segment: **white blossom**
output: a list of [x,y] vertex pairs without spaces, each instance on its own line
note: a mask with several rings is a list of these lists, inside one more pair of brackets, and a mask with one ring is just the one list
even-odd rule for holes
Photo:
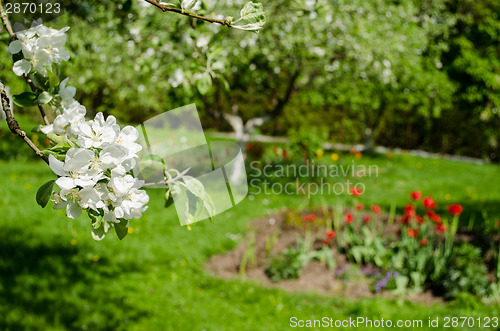
[[144,181],[139,180],[130,175],[124,175],[123,169],[116,169],[111,172],[111,178],[108,185],[110,189],[109,197],[114,207],[113,213],[115,218],[121,218],[128,219],[141,217],[142,213],[148,208],[145,205],[149,202],[149,197],[145,191],[139,189],[144,183]]
[[185,76],[183,71],[181,68],[177,68],[174,72],[172,76],[168,80],[169,83],[175,88],[182,84],[184,82]]
[[60,83],[59,93],[58,93],[62,100],[63,104],[68,105],[69,105],[74,101],[74,97],[76,93],[76,88],[72,86],[67,86],[67,83],[69,79],[69,77],[65,79]]
[[101,148],[110,144],[116,140],[120,129],[118,125],[114,116],[109,116],[105,121],[102,113],[98,113],[93,121],[91,121],[84,123],[80,126],[81,135],[79,136],[77,141],[80,146],[87,148],[95,147],[96,148]]
[[[142,146],[136,142],[139,137],[138,130],[129,125],[121,129],[114,116],[104,117],[103,113],[98,113],[93,120],[86,121],[86,108],[75,100],[76,88],[68,85],[69,77],[60,82],[58,94],[54,99],[56,117],[52,124],[40,128],[57,145],[49,149],[49,166],[58,177],[54,182],[58,189],[53,195],[54,209],[65,208],[67,217],[74,219],[80,216],[85,210],[92,219],[92,235],[94,239],[101,240],[111,227],[120,222],[119,226],[128,226],[128,221],[135,218],[140,218],[146,209],[149,198],[145,190],[139,190],[145,183],[131,175],[131,170],[134,166]],[[69,60],[69,54],[64,48],[67,38],[65,33],[69,28],[57,30],[46,27],[37,22],[26,31],[22,25],[15,25],[17,39],[8,46],[9,53],[15,54],[22,53],[23,58],[15,63],[13,69],[16,75],[30,74],[34,71],[46,76],[54,63],[58,63]],[[175,73],[181,84],[184,79],[182,70]]]
[[52,155],[49,156],[49,164],[52,170],[60,177],[56,180],[55,184],[59,186],[62,190],[70,190],[78,186],[84,188],[94,186],[103,176],[103,170],[91,166],[95,159],[95,155],[94,152],[86,149],[72,148],[67,151],[65,162],[59,161]]
[[54,119],[54,123],[44,127],[41,129],[43,133],[48,134],[57,134],[61,135],[64,134],[70,137],[77,137],[80,132],[80,127],[85,121],[86,108],[73,99],[73,102],[65,106],[63,105],[61,114]]
[[136,142],[139,136],[137,129],[131,126],[125,126],[118,134],[115,143],[125,148],[127,152],[128,158],[133,158],[137,157],[137,153],[142,150],[142,146]]
[[36,22],[27,30],[20,24],[13,25],[16,31],[17,40],[13,41],[9,44],[8,50],[13,54],[22,53],[24,58],[19,60],[14,63],[13,70],[16,75],[20,76],[24,74],[28,74],[33,70],[38,72],[44,76],[47,76],[47,71],[53,63],[58,63],[69,60],[70,56],[67,50],[63,48],[66,41],[66,36],[65,32],[70,28],[68,27],[58,30],[52,29],[41,25],[35,26]]

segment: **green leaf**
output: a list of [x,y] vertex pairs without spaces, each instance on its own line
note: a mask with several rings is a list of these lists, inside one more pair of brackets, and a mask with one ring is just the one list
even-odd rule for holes
[[165,208],[167,208],[171,206],[174,202],[173,196],[171,191],[168,185],[167,186],[167,190],[165,194]]
[[202,197],[203,194],[205,190],[203,185],[200,181],[195,178],[191,178],[187,180],[185,180],[185,182],[186,188],[193,194],[197,197]]
[[230,25],[237,29],[257,32],[262,28],[266,21],[265,13],[263,7],[261,3],[257,3],[249,2],[243,8],[240,13],[240,18]]
[[57,75],[53,72],[49,70],[47,70],[49,81],[49,83],[51,87],[55,87],[59,86],[59,79]]
[[176,8],[177,8],[181,5],[178,3],[178,4],[167,2],[160,1],[159,4],[165,6]]
[[50,198],[55,181],[56,180],[50,180],[41,186],[38,190],[36,194],[36,200],[39,205],[43,208],[45,208]]
[[32,107],[37,105],[37,96],[35,93],[29,92],[24,92],[22,93],[17,95],[13,95],[12,99],[14,103],[18,106],[23,107]]
[[225,77],[221,75],[217,75],[217,79],[218,78],[220,82],[222,82],[223,85],[225,90],[228,91],[230,90],[230,87],[229,83]]
[[181,9],[184,11],[188,11],[195,7],[198,2],[198,0],[183,0],[181,4]]
[[200,198],[201,199],[202,199],[204,203],[204,207],[208,214],[211,221],[213,222],[213,218],[216,214],[216,210],[214,202],[210,195],[205,192],[204,193]]
[[45,91],[44,91],[37,97],[36,102],[39,104],[45,104],[51,101],[53,97],[52,96],[51,94]]
[[101,225],[103,217],[103,215],[99,212],[92,209],[88,209],[88,213],[89,217],[92,221],[92,226],[94,229],[98,229]]
[[199,92],[201,95],[205,95],[211,90],[212,86],[212,79],[209,73],[208,72],[204,72],[198,81],[197,82],[197,88]]
[[42,133],[41,129],[41,125],[39,125],[37,126],[32,128],[31,131],[31,132],[36,133]]
[[91,231],[93,239],[97,241],[104,239],[106,232],[104,226],[104,222],[101,222],[99,227],[97,228],[92,227],[92,231]]
[[127,12],[129,12],[132,6],[132,0],[128,0],[123,4],[122,9],[122,11]]
[[122,240],[128,233],[128,221],[123,219],[119,221],[121,222],[119,223],[115,223],[114,225],[115,231],[119,239]]
[[34,74],[36,75],[30,75],[30,77],[34,86],[41,90],[45,90],[49,88],[50,87],[49,83],[49,79],[46,77],[45,77],[38,73]]

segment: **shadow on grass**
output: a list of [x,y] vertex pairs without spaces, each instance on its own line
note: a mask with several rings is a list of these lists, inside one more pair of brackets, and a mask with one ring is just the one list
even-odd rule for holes
[[126,292],[115,283],[120,274],[139,269],[135,264],[121,265],[109,259],[88,255],[83,247],[63,244],[54,240],[41,242],[20,234],[18,229],[1,229],[0,234],[0,330],[42,330],[52,328],[88,330],[118,330],[126,328],[127,323],[138,319],[147,315],[145,311],[139,311],[127,302]]

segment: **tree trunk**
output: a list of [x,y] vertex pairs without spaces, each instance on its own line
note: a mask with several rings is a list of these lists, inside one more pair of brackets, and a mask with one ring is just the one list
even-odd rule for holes
[[374,136],[373,131],[371,128],[367,128],[365,129],[364,140],[364,152],[368,152],[368,153],[372,151],[374,146]]

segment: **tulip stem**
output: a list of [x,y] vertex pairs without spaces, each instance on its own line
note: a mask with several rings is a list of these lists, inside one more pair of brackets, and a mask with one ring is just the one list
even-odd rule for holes
[[391,202],[390,211],[389,213],[388,224],[390,227],[393,223],[395,218],[396,210],[396,204],[393,202]]

